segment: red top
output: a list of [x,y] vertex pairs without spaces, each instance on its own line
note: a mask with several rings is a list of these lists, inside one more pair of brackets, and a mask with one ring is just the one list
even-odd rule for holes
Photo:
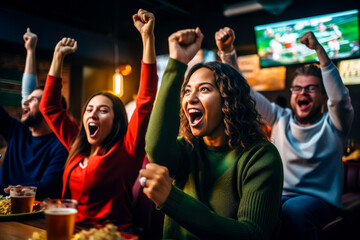
[[[156,95],[157,87],[157,81],[156,64],[146,64],[142,62],[141,79],[136,104],[137,106],[129,123],[127,131],[123,139],[116,143],[109,151],[102,155],[90,156],[87,167],[83,169],[78,164],[83,160],[85,156],[77,154],[72,157],[65,168],[63,176],[63,185],[62,196],[65,198],[72,198],[79,202],[78,208],[77,221],[89,224],[94,224],[109,220],[122,227],[126,227],[132,225],[132,187],[140,169],[145,155],[145,135],[147,128],[150,115]],[[49,125],[68,150],[72,141],[78,134],[79,128],[77,124],[71,119],[66,110],[62,109],[61,104],[61,99],[62,79],[48,75],[40,106],[40,110],[44,116]]]

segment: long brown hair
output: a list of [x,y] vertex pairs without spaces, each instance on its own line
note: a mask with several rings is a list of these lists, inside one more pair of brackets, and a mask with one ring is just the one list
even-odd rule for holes
[[113,94],[109,92],[100,92],[91,96],[87,101],[82,110],[82,114],[80,124],[80,130],[77,136],[74,140],[70,147],[70,151],[69,156],[67,162],[76,154],[81,154],[85,156],[89,156],[91,148],[91,144],[88,142],[85,130],[83,123],[83,117],[87,106],[91,99],[97,96],[101,95],[106,97],[110,99],[113,104],[114,119],[113,122],[112,129],[110,133],[104,140],[101,145],[104,154],[118,141],[123,138],[127,130],[128,124],[127,116],[123,102],[118,97]]
[[[232,149],[239,147],[246,148],[250,147],[260,140],[265,140],[266,138],[262,130],[263,123],[260,121],[261,117],[255,108],[255,101],[250,95],[250,88],[245,79],[238,72],[228,65],[218,62],[211,62],[207,63],[199,63],[192,68],[184,81],[181,90],[181,103],[184,96],[185,88],[188,83],[190,78],[194,72],[201,68],[206,68],[212,71],[214,76],[216,85],[220,92],[222,104],[223,123],[225,127],[225,134],[229,137],[228,144]],[[181,108],[180,113],[181,122],[180,135],[184,136],[187,141],[193,145],[198,140],[192,133],[187,119],[185,113]]]

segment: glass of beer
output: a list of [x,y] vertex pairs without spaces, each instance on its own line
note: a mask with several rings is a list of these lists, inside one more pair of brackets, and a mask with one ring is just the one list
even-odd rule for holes
[[43,204],[45,209],[45,212],[44,210],[46,222],[47,238],[49,240],[70,240],[72,236],[74,231],[75,223],[77,212],[77,206],[78,202],[76,200],[68,199],[46,199]]
[[33,206],[35,198],[37,188],[32,186],[12,186],[10,187],[11,207],[11,212],[12,214],[25,213],[32,212],[33,210]]

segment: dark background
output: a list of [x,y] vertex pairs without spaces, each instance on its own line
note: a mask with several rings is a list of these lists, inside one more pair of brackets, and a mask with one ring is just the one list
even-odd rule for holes
[[[236,36],[235,44],[238,55],[256,54],[254,26],[270,23],[349,10],[360,8],[360,1],[350,0],[335,1],[317,0],[267,0],[257,1],[267,6],[275,7],[276,15],[267,10],[262,10],[232,17],[224,17],[223,12],[224,7],[236,3],[249,1],[239,0],[208,1],[184,0],[147,0],[119,1],[112,0],[94,1],[73,0],[69,1],[19,1],[15,0],[7,1],[1,0],[0,5],[0,64],[3,59],[1,68],[6,68],[10,65],[3,63],[8,61],[21,62],[17,65],[18,71],[23,68],[25,54],[22,37],[28,26],[39,36],[37,54],[38,60],[50,61],[53,49],[57,42],[64,36],[72,37],[78,40],[79,48],[75,54],[66,58],[65,62],[69,65],[70,91],[70,110],[76,119],[80,117],[80,110],[86,96],[80,95],[85,83],[77,80],[84,78],[84,67],[107,69],[113,71],[115,64],[114,44],[119,46],[119,64],[130,64],[133,68],[132,74],[125,78],[125,85],[126,93],[122,99],[125,103],[131,100],[131,95],[137,91],[142,47],[139,34],[133,25],[132,16],[140,8],[153,12],[156,18],[155,33],[157,54],[166,54],[168,50],[167,38],[172,33],[180,29],[200,27],[205,37],[203,44],[204,48],[216,50],[214,35],[217,30],[225,26],[229,26],[235,30]],[[360,90],[359,85],[349,86],[355,113],[354,125],[349,136],[359,142],[359,123]],[[289,100],[289,87],[291,83],[291,76],[297,66],[287,66],[286,90],[263,92],[266,97],[274,101],[278,95],[283,95]],[[291,3],[284,9],[278,8],[285,3]],[[47,65],[45,65],[42,75],[46,75]]]

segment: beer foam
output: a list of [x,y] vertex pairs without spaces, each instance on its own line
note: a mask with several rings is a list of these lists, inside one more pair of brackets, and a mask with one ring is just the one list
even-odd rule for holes
[[53,208],[51,209],[47,209],[43,212],[45,212],[45,214],[58,215],[66,215],[75,214],[77,213],[77,209],[71,208]]
[[22,191],[22,195],[23,194],[26,196],[35,196],[35,192],[33,190],[29,189],[22,189],[21,193]]

